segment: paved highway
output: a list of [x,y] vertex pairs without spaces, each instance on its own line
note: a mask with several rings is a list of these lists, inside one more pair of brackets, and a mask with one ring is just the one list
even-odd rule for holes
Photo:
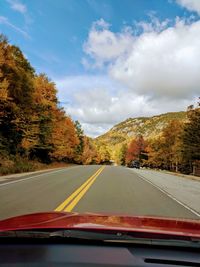
[[139,172],[128,168],[112,166],[101,166],[94,165],[90,166],[76,166],[48,172],[47,173],[33,174],[26,176],[18,177],[10,182],[6,181],[1,182],[0,187],[0,220],[8,217],[35,212],[50,211],[65,211],[105,213],[115,213],[119,214],[159,216],[199,219],[199,216],[183,205],[174,198],[170,196],[151,183],[141,177]]

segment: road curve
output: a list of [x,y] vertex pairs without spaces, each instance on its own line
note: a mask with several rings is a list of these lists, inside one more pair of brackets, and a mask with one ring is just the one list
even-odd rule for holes
[[143,179],[134,171],[124,167],[91,165],[93,166],[79,166],[66,168],[37,175],[32,174],[26,178],[14,180],[0,185],[0,220],[10,217],[34,212],[51,211],[65,211],[107,213],[113,213],[134,215],[174,217],[183,218],[198,219],[198,216],[157,188]]

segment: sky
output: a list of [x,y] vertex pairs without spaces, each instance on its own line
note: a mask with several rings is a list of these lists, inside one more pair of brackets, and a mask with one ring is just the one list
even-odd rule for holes
[[186,110],[188,105],[194,104],[200,94],[200,0],[58,0],[0,0],[0,32],[7,36],[11,44],[18,45],[37,73],[46,73],[51,80],[55,82],[58,92],[58,99],[72,119],[80,121],[86,134],[90,136],[95,137],[104,133],[117,123],[131,117],[151,116],[171,111],[177,111]]

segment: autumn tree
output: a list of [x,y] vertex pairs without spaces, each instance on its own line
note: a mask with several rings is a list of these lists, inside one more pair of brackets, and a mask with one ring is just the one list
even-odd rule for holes
[[94,145],[88,137],[84,136],[84,141],[83,139],[84,145],[84,147],[82,155],[82,163],[85,164],[91,164],[96,163],[98,158],[98,154],[96,149]]
[[[83,132],[81,132],[81,126],[73,122],[70,117],[66,115],[63,109],[59,107],[57,97],[57,90],[55,84],[44,74],[36,75],[34,70],[19,48],[9,43],[5,36],[0,35],[0,158],[5,157],[12,157],[16,158],[22,157],[28,159],[35,159],[47,163],[53,160],[60,161],[75,161],[77,150],[84,152],[83,143]],[[85,151],[86,154],[86,144]]]
[[118,155],[118,163],[121,165],[125,165],[126,161],[127,146],[127,144],[125,143],[121,145]]
[[21,152],[21,143],[23,139],[27,134],[27,125],[29,125],[31,120],[31,108],[33,104],[33,99],[32,95],[34,89],[33,84],[34,70],[28,61],[23,55],[20,49],[16,46],[10,45],[5,37],[1,35],[0,38],[0,94],[1,98],[0,103],[0,112],[1,134],[1,144],[6,144],[6,148],[9,154],[15,154]]
[[147,149],[148,153],[148,164],[149,166],[159,168],[178,171],[181,163],[182,158],[181,157],[181,151],[182,143],[181,139],[182,127],[182,123],[176,120],[172,120],[164,127],[160,136],[154,139],[149,141]]
[[32,147],[31,152],[31,156],[35,156],[43,161],[47,162],[50,161],[50,154],[53,150],[52,137],[53,130],[55,125],[55,121],[58,116],[59,112],[59,108],[57,107],[58,101],[56,95],[57,92],[55,84],[44,74],[34,76],[34,91],[33,96],[34,100],[34,104],[33,121],[36,122],[35,127],[35,132],[33,128],[34,135],[37,140],[36,144]]
[[49,142],[52,146],[52,151],[50,152],[50,156],[54,159],[58,161],[66,161],[68,162],[73,161],[76,152],[76,148],[79,143],[79,142],[74,125],[74,124],[70,118],[66,116],[64,111],[60,109],[58,109],[54,111],[54,113],[53,124],[51,136]]
[[142,161],[146,146],[144,139],[142,135],[139,135],[135,140],[134,138],[128,146],[126,154],[126,160],[125,158],[126,164],[130,164],[133,160],[138,160]]
[[163,153],[163,144],[164,146],[163,138],[159,136],[159,137],[152,139],[148,141],[147,150],[146,148],[148,155],[148,161],[147,163],[148,167],[155,168],[164,168],[165,155]]
[[103,145],[100,145],[97,151],[98,151],[98,156],[99,154],[100,160],[99,158],[100,163],[109,163],[110,161],[110,157],[111,159],[109,151],[107,147],[108,146],[101,144]]

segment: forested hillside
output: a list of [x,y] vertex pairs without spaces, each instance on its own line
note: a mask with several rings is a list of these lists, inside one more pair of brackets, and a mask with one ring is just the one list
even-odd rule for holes
[[107,148],[111,155],[111,158],[120,165],[130,165],[133,160],[139,160],[142,166],[153,168],[165,169],[187,173],[199,173],[200,167],[200,106],[198,102],[197,105],[188,107],[187,112],[172,112],[151,117],[130,118],[114,126],[111,130],[95,139],[95,142],[99,144],[107,144]]
[[171,112],[164,114],[159,115],[150,117],[146,117],[130,118],[118,124],[113,127],[106,133],[98,137],[97,140],[102,142],[109,143],[111,146],[117,144],[130,140],[135,137],[142,134],[145,139],[150,139],[158,137],[161,133],[163,129],[169,122],[173,120],[177,121],[182,122],[186,121],[186,112],[182,111],[183,112]]
[[47,163],[56,162],[71,162],[81,164],[99,163],[103,161],[103,156],[99,153],[98,148],[94,146],[89,138],[85,136],[79,122],[73,122],[71,119],[60,106],[57,97],[57,90],[55,84],[44,74],[36,74],[34,69],[18,47],[10,44],[5,36],[1,35],[0,38],[0,173],[6,173],[33,170],[36,162]]

